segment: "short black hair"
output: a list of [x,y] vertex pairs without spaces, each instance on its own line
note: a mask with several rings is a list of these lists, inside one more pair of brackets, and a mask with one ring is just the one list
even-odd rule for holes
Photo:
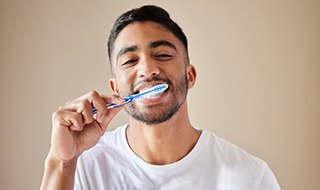
[[114,48],[114,43],[119,33],[129,24],[137,21],[141,22],[146,21],[152,21],[157,23],[163,26],[168,30],[171,32],[181,41],[185,48],[188,63],[189,62],[188,49],[188,44],[187,39],[184,33],[177,23],[173,21],[170,17],[169,13],[167,11],[160,7],[152,5],[147,5],[139,8],[136,8],[126,12],[119,17],[114,24],[109,36],[108,43],[108,53],[110,64],[111,62],[111,55]]

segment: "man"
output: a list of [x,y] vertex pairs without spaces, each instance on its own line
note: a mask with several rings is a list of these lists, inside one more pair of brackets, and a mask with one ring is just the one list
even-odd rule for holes
[[[53,126],[51,147],[46,162],[42,185],[42,189],[194,189],[233,189],[237,190],[246,189],[280,189],[275,177],[265,162],[250,155],[241,149],[208,132],[193,127],[189,120],[186,100],[188,89],[194,86],[196,79],[196,70],[189,62],[187,40],[183,32],[177,24],[171,20],[168,13],[159,7],[151,6],[145,6],[127,12],[120,16],[116,22],[109,37],[108,50],[113,76],[109,81],[111,89],[114,95],[108,96],[92,92],[69,102],[59,108],[53,115]],[[108,109],[105,104],[116,103],[125,103],[121,97],[140,92],[158,84],[168,84],[168,90],[150,97],[138,99],[123,107],[130,117],[128,124],[110,132],[106,132],[109,123],[121,108]],[[92,112],[93,107],[97,109],[96,116]]]

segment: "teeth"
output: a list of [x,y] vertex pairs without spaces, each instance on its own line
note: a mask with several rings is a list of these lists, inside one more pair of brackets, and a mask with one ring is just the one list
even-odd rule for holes
[[144,92],[150,89],[148,88],[144,88],[146,89],[142,89],[138,92],[140,93]]
[[150,93],[142,96],[142,98],[152,98],[160,96],[164,93],[162,92],[159,92],[155,93]]

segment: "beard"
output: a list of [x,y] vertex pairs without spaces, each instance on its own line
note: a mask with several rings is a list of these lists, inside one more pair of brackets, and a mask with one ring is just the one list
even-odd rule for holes
[[185,101],[187,96],[188,88],[188,81],[186,75],[186,73],[184,73],[183,77],[179,80],[176,88],[174,87],[172,82],[170,80],[161,78],[157,76],[155,76],[150,79],[143,81],[144,82],[158,81],[165,82],[168,84],[169,88],[168,90],[172,93],[174,97],[172,102],[168,105],[148,105],[146,109],[147,110],[140,110],[134,101],[132,103],[125,106],[125,110],[131,117],[148,125],[154,125],[162,123],[171,119],[179,110],[181,106]]

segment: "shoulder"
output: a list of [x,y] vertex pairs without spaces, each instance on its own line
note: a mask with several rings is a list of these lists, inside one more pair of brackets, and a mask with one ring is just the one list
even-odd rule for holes
[[243,165],[250,164],[261,166],[265,166],[265,162],[249,153],[242,148],[214,134],[209,132],[204,132],[207,137],[207,139],[208,147],[213,150],[216,155],[221,157],[223,161],[227,164],[232,164],[230,165],[239,164]]
[[238,183],[250,184],[255,187],[265,189],[260,186],[268,177],[269,184],[277,184],[274,176],[267,163],[263,160],[249,153],[240,147],[214,134],[209,132],[204,132],[207,137],[207,147],[211,153],[215,160],[217,160],[218,164],[223,172],[225,177],[225,180],[229,181],[228,184],[240,184]]

